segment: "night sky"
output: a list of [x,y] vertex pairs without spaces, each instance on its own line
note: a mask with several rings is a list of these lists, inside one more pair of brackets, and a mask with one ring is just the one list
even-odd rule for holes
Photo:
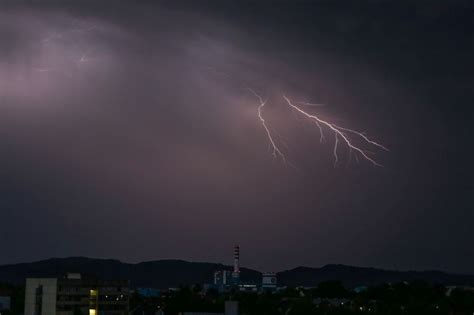
[[[173,258],[186,260],[231,263],[233,244],[240,244],[242,265],[264,271],[276,271],[301,265],[314,266],[335,263],[405,270],[439,269],[444,271],[474,273],[474,189],[473,185],[474,73],[474,6],[471,1],[344,1],[127,1],[0,1],[0,264],[24,262],[55,257],[82,256],[119,259],[128,262]],[[317,125],[289,107],[282,96],[322,105],[303,108],[335,124],[360,131],[388,148],[389,152],[358,142],[382,167],[378,167],[347,149],[339,139],[339,160],[334,167],[334,136],[326,129],[326,143],[321,143]],[[260,102],[249,88],[266,100],[263,115],[288,162],[274,156],[257,111]]]

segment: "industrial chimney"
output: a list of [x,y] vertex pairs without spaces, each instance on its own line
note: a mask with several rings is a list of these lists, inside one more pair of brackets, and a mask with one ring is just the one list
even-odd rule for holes
[[240,248],[237,244],[234,248],[234,273],[239,273],[240,271],[239,266]]
[[238,285],[240,282],[240,271],[239,264],[240,252],[240,248],[237,244],[235,247],[234,245],[234,269],[232,273],[232,281],[234,285]]

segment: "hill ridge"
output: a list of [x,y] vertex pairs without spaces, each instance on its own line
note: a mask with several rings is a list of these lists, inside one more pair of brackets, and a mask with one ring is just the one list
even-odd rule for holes
[[[232,266],[219,263],[191,261],[179,259],[166,259],[129,263],[123,262],[117,259],[95,258],[79,256],[61,258],[54,257],[29,263],[0,265],[0,282],[19,284],[23,283],[27,277],[59,277],[69,272],[78,272],[104,279],[123,279],[130,280],[132,287],[144,287],[165,288],[196,284],[211,283],[213,279],[213,273],[217,270],[231,270]],[[364,285],[375,285],[383,283],[419,280],[448,285],[474,285],[474,275],[453,274],[435,270],[421,271],[406,271],[388,270],[370,267],[359,267],[341,264],[328,264],[321,267],[300,266],[277,273],[279,285],[316,287],[321,281],[338,280],[348,287]],[[262,272],[249,268],[241,268],[241,277],[243,282],[259,284],[261,279]]]

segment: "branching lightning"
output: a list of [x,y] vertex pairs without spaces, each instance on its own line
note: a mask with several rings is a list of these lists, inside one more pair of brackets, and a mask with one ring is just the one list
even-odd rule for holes
[[259,106],[257,107],[257,111],[258,117],[263,127],[266,132],[270,145],[272,149],[272,154],[275,158],[279,157],[284,161],[282,162],[286,162],[286,158],[275,142],[265,120],[263,116],[263,109],[266,105],[266,101],[264,101],[262,97],[253,90],[249,88],[247,89],[251,92],[258,98],[259,102]]
[[[306,118],[315,123],[319,130],[320,134],[320,143],[326,142],[325,133],[325,129],[327,129],[334,134],[334,144],[333,148],[334,164],[335,168],[340,160],[338,152],[341,142],[345,144],[349,150],[349,162],[353,152],[358,153],[353,156],[358,163],[359,161],[359,155],[371,163],[376,166],[383,166],[368,155],[372,153],[358,145],[354,144],[353,140],[354,136],[358,138],[368,145],[373,146],[389,152],[388,148],[369,138],[365,133],[339,126],[326,120],[315,114],[310,113],[295,104],[299,104],[303,106],[320,106],[323,104],[318,104],[306,102],[292,102],[287,96],[283,95],[283,97],[289,107]],[[248,88],[249,91],[258,99],[259,103],[257,110],[257,114],[262,126],[264,129],[267,136],[272,153],[274,158],[281,158],[286,163],[287,159],[279,147],[273,135],[270,127],[264,117],[263,111],[267,101],[252,89]],[[272,131],[277,135],[278,135],[278,131]]]
[[[283,94],[283,98],[297,118],[299,114],[316,125],[319,131],[319,142],[325,144],[327,135],[334,135],[334,145],[332,149],[332,153],[334,157],[334,167],[340,162],[339,152],[343,146],[349,150],[349,154],[348,163],[352,160],[352,155],[358,163],[360,157],[370,162],[375,166],[383,166],[374,159],[372,154],[369,150],[371,147],[388,151],[386,147],[371,139],[365,133],[340,126],[324,119],[319,114],[314,114],[313,109],[325,105],[318,103],[312,103],[308,101],[293,101]],[[272,156],[276,159],[280,159],[286,164],[294,167],[288,160],[283,152],[287,152],[288,148],[279,133],[268,122],[265,118],[264,113],[267,102],[254,89],[246,88],[258,99],[257,113],[257,117],[265,132],[268,141]],[[78,28],[54,33],[41,40],[42,45],[52,45],[69,38],[72,32],[82,32],[87,33],[95,30],[97,26],[93,26],[86,28]],[[90,55],[90,50],[85,51],[83,49],[81,54],[74,53],[74,56],[66,58],[73,61],[77,68],[88,63],[94,59],[94,54]],[[60,71],[61,67],[43,67],[34,69],[38,72],[43,73],[56,71]],[[230,76],[223,72],[218,71],[211,67],[209,68],[220,75]],[[280,149],[281,144],[284,148]]]
[[[364,140],[367,144],[372,145],[384,150],[389,151],[386,147],[368,138],[364,133],[360,132],[350,129],[339,126],[322,119],[314,114],[310,114],[294,104],[288,97],[284,96],[283,97],[289,106],[296,111],[312,121],[314,121],[318,127],[321,133],[320,141],[323,141],[324,139],[322,126],[325,126],[334,133],[335,139],[333,150],[334,160],[334,166],[338,163],[339,159],[338,154],[338,145],[341,138],[351,152],[354,151],[358,152],[361,156],[371,163],[376,166],[382,166],[367,154],[368,152],[357,146],[352,143],[350,138],[347,134],[349,133],[357,136]],[[356,157],[357,160],[357,154]]]

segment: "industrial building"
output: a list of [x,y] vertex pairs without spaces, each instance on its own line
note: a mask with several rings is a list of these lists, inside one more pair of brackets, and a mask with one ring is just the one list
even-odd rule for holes
[[233,271],[224,270],[214,271],[214,285],[220,288],[223,288],[233,286],[238,286],[240,283],[240,268],[239,264],[240,256],[240,248],[237,244],[234,248],[234,264]]
[[93,315],[128,315],[129,309],[129,285],[128,281],[118,280],[107,280],[83,279],[80,274],[69,274],[63,278],[30,278],[26,279],[25,299],[25,315],[74,315],[78,314]]
[[271,291],[276,290],[277,288],[277,277],[275,273],[263,273],[262,276],[262,287],[261,285],[262,290]]
[[245,283],[241,282],[240,275],[240,248],[237,244],[234,248],[234,262],[233,271],[227,270],[219,270],[214,272],[214,280],[212,285],[206,284],[204,285],[205,291],[211,288],[216,289],[220,292],[227,291],[231,289],[236,289],[242,292],[273,291],[277,291],[277,275],[274,273],[262,273],[262,282],[258,285],[254,283]]

